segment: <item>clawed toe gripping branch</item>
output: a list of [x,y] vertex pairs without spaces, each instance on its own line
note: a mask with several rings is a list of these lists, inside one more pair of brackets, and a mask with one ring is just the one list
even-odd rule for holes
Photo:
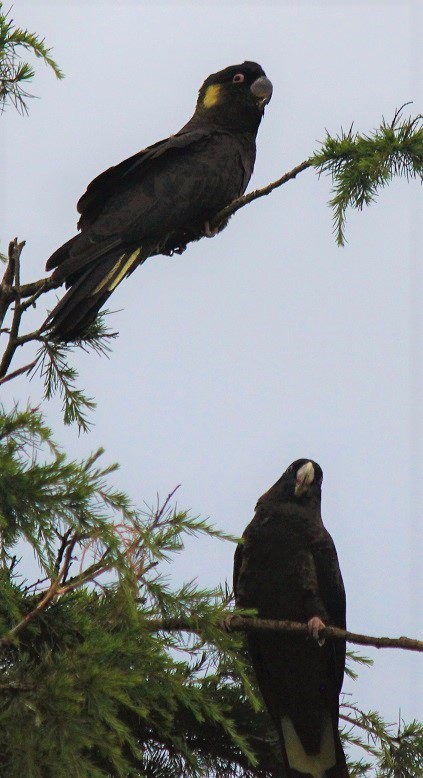
[[[374,201],[380,189],[386,186],[395,175],[423,180],[423,129],[421,116],[404,119],[402,106],[389,124],[384,120],[376,130],[366,135],[353,132],[352,126],[348,132],[342,131],[336,138],[328,134],[318,151],[272,183],[238,198],[220,212],[207,226],[207,235],[213,235],[224,222],[239,209],[281,187],[309,168],[314,168],[319,175],[327,174],[332,178],[333,195],[329,203],[332,209],[335,235],[339,246],[345,242],[345,217],[349,207],[360,210]],[[92,399],[76,388],[77,373],[69,364],[70,351],[76,348],[91,349],[104,354],[110,352],[110,340],[118,335],[106,328],[104,320],[107,311],[99,315],[96,321],[83,337],[68,343],[57,342],[50,337],[43,324],[36,330],[21,335],[22,316],[42,295],[60,286],[47,277],[27,284],[21,284],[21,256],[25,243],[16,239],[10,243],[6,267],[0,287],[0,328],[7,314],[11,310],[11,324],[0,332],[7,340],[0,366],[0,383],[4,383],[22,374],[39,369],[45,381],[45,397],[49,399],[57,390],[62,398],[65,423],[76,422],[81,429],[88,429],[87,413],[94,405]],[[13,371],[9,369],[18,348],[36,342],[40,348],[35,358]]]
[[[267,778],[280,773],[280,760],[271,727],[256,692],[241,633],[256,630],[298,634],[311,641],[308,624],[266,620],[230,610],[232,599],[228,589],[200,590],[194,581],[173,588],[162,567],[184,546],[184,535],[205,535],[235,541],[203,520],[169,507],[174,492],[154,508],[137,512],[125,494],[107,485],[117,466],[100,467],[101,449],[83,461],[69,461],[58,447],[37,408],[5,413],[0,404],[0,626],[1,682],[0,773],[18,777],[29,774],[98,776],[113,775],[218,775],[222,778]],[[330,175],[333,184],[332,209],[337,243],[344,244],[346,209],[368,206],[394,175],[423,178],[423,134],[421,118],[403,119],[402,109],[370,135],[342,131],[338,137],[327,135],[318,152],[273,182],[232,202],[205,226],[205,234],[211,238],[237,210],[281,187],[309,168]],[[105,328],[103,313],[81,339],[65,343],[52,339],[41,315],[38,328],[25,332],[26,314],[44,295],[60,286],[49,277],[23,284],[21,269],[25,242],[11,241],[0,287],[0,335],[4,344],[0,366],[0,386],[37,370],[44,382],[46,400],[56,393],[62,398],[64,421],[88,430],[88,415],[95,403],[77,387],[77,372],[69,365],[73,350],[80,348],[108,355],[114,334]],[[377,760],[378,775],[411,778],[420,775],[423,751],[423,727],[417,722],[387,726],[376,712],[363,713],[347,695],[341,703],[342,739],[362,747],[373,763],[350,763],[352,777],[375,775],[373,761]],[[60,79],[62,75],[43,39],[15,26],[0,2],[0,111],[9,102],[25,113],[28,94],[24,89],[35,71],[18,55],[22,50],[37,55]],[[317,630],[317,637],[385,648],[423,651],[423,642],[408,638],[371,637],[327,627]],[[36,580],[27,581],[28,569],[17,554],[18,543],[29,548],[37,562]],[[27,355],[18,368],[11,365],[23,346]],[[366,665],[371,662],[350,650],[349,659]],[[183,242],[169,253],[182,253],[187,246]],[[346,674],[356,677],[350,665]]]
[[[173,752],[168,730],[183,733],[185,745],[192,729],[191,759],[203,735],[213,756],[215,747],[243,772],[219,771],[219,776],[245,775],[254,778],[270,778],[272,772],[260,771],[258,760],[279,764],[269,724],[255,690],[240,633],[255,630],[270,630],[287,633],[303,633],[306,640],[311,640],[308,624],[270,621],[229,611],[232,596],[226,587],[202,591],[193,581],[174,587],[167,576],[167,563],[183,548],[186,535],[202,535],[237,541],[203,520],[171,507],[175,490],[155,506],[137,511],[125,494],[109,486],[109,476],[116,474],[116,466],[100,466],[101,450],[82,461],[69,461],[56,445],[38,410],[5,412],[0,410],[0,486],[2,529],[0,536],[0,574],[2,594],[0,612],[0,652],[3,664],[1,687],[5,710],[10,701],[12,724],[28,711],[39,721],[57,723],[59,711],[67,727],[83,718],[85,730],[98,720],[89,712],[100,707],[116,725],[118,733],[134,733],[133,748],[141,742],[146,754],[151,744],[152,754]],[[371,758],[402,759],[414,765],[421,751],[422,728],[416,723],[402,725],[398,734],[373,713],[363,713],[347,699],[341,706],[341,719],[349,729],[343,735],[349,742],[358,743]],[[405,638],[374,638],[327,627],[321,632],[327,641],[340,639],[366,645],[423,651],[423,643]],[[16,554],[16,542],[28,544],[39,566],[33,580],[27,581],[28,572]],[[369,660],[349,652],[351,659],[366,664]],[[98,744],[111,734],[100,728]],[[369,772],[357,771],[351,775],[368,776]],[[181,774],[177,765],[172,775]],[[21,742],[21,726],[16,741]]]

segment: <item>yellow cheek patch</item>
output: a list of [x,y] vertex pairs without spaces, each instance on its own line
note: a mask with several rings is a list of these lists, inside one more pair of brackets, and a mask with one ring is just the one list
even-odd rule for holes
[[219,102],[221,89],[220,85],[211,85],[207,87],[203,100],[203,106],[206,108],[211,108]]

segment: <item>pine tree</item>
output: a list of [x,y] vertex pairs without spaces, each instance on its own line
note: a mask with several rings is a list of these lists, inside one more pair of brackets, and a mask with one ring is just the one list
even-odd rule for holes
[[[165,564],[183,549],[186,535],[204,533],[228,543],[235,540],[206,521],[174,508],[173,493],[147,510],[113,486],[117,465],[104,465],[102,449],[83,461],[72,461],[61,451],[39,408],[0,409],[0,645],[1,649],[0,774],[12,778],[139,776],[171,778],[204,776],[264,778],[279,774],[277,742],[255,687],[244,644],[245,619],[226,619],[233,610],[231,595],[225,586],[203,591],[193,581],[177,587],[165,576]],[[102,354],[110,350],[114,334],[107,330],[103,314],[83,340],[64,345],[51,341],[42,329],[23,333],[27,308],[52,287],[47,278],[20,285],[20,262],[24,244],[14,240],[10,245],[0,292],[0,316],[5,344],[0,363],[1,384],[37,369],[45,380],[45,400],[58,391],[63,399],[64,421],[87,431],[94,402],[78,388],[78,375],[68,364],[73,348],[92,348]],[[334,183],[333,209],[337,239],[343,241],[347,206],[362,208],[395,173],[423,177],[423,130],[419,119],[404,120],[398,111],[389,125],[384,122],[372,135],[346,134],[327,138],[319,152],[274,183],[224,209],[231,213],[311,167],[332,175]],[[421,769],[423,756],[423,726],[417,722],[388,724],[375,712],[362,712],[356,704],[344,701],[341,710],[344,740],[365,750],[362,761],[350,761],[351,776],[378,776],[382,778],[415,778]],[[28,95],[24,89],[34,76],[34,68],[18,59],[19,47],[41,58],[60,79],[61,72],[40,37],[16,27],[0,3],[0,100],[26,112]],[[34,361],[11,371],[12,360],[20,348],[34,341],[40,348]],[[24,563],[30,553],[35,557],[39,574],[29,580]],[[363,656],[350,651],[348,673],[354,678],[353,663],[370,663]],[[249,626],[261,627],[250,615]]]

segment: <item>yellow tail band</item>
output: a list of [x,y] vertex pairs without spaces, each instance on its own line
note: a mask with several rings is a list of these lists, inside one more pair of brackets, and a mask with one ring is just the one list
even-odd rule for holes
[[320,747],[319,753],[315,755],[310,755],[306,753],[291,720],[287,715],[283,717],[281,723],[286,753],[287,755],[289,766],[301,773],[308,774],[315,778],[325,778],[325,771],[336,764],[335,746],[331,719],[329,713],[325,711],[324,715]]
[[[119,258],[116,263],[106,276],[100,282],[95,288],[91,294],[94,295],[101,291],[107,291],[112,292],[124,277],[141,252],[141,246],[132,253],[120,269],[119,268],[120,263],[125,259],[126,254],[122,254]],[[118,269],[117,275],[115,274]],[[111,280],[110,286],[108,285]]]

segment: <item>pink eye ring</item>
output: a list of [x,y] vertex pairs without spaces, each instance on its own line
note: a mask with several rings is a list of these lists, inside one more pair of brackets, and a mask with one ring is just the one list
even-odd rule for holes
[[244,74],[240,73],[238,73],[234,75],[233,80],[232,78],[233,83],[242,83],[245,79]]

